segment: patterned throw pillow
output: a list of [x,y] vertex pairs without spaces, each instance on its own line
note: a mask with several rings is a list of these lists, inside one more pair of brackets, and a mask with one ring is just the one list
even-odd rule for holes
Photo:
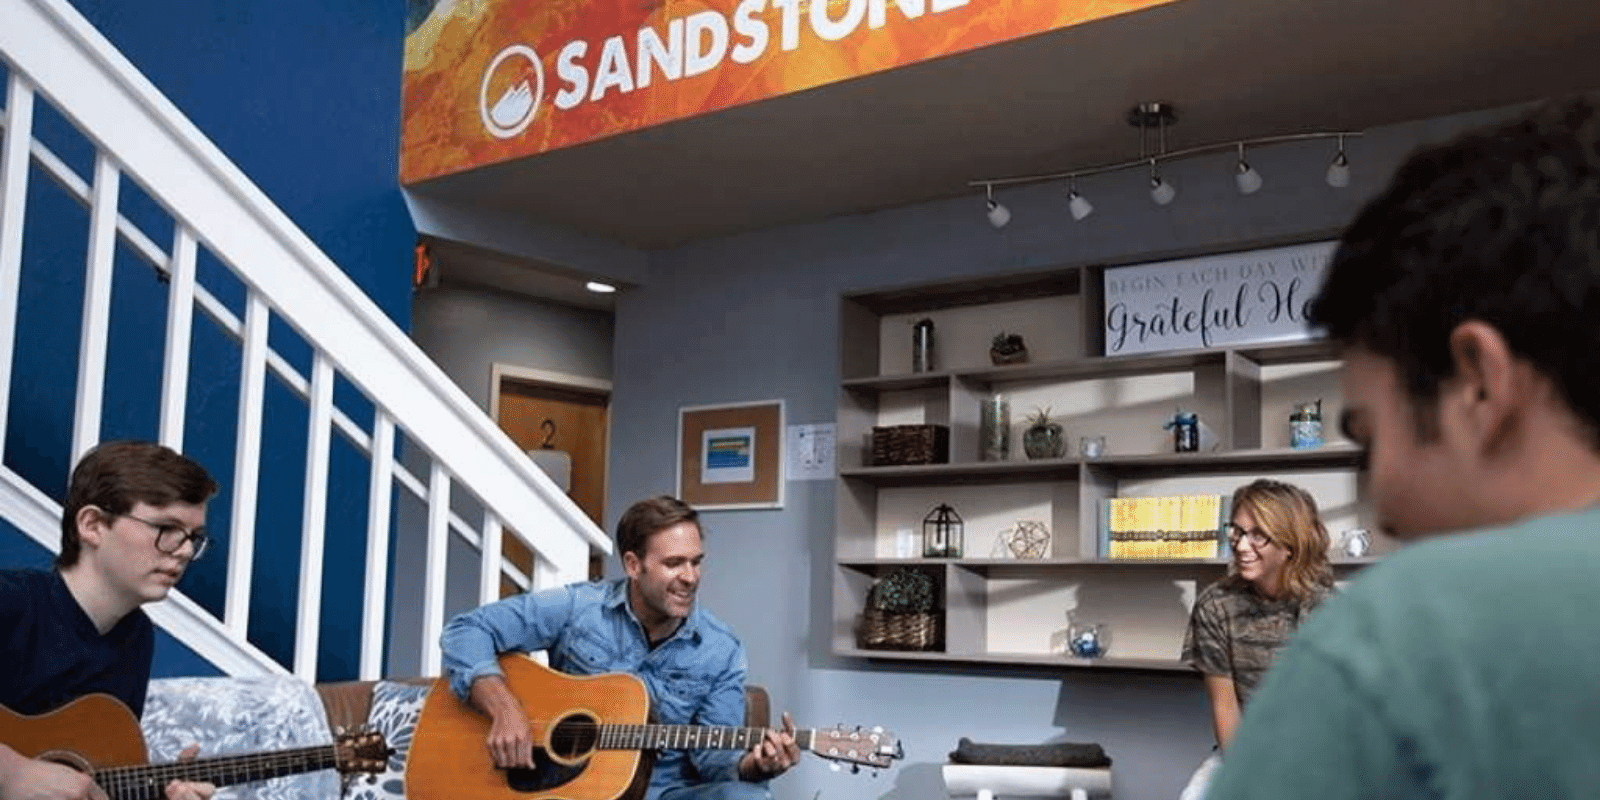
[[[322,702],[311,685],[290,675],[167,678],[151,680],[141,725],[152,763],[162,764],[176,760],[185,746],[199,744],[201,759],[236,754],[257,754],[310,746],[324,746],[332,740]],[[334,796],[338,790],[338,776],[331,770],[323,770],[223,787],[217,792],[216,800],[301,800]]]
[[404,771],[415,729],[425,697],[431,687],[383,681],[379,681],[374,687],[372,704],[367,723],[371,729],[384,735],[388,745],[393,751],[384,772],[371,781],[364,777],[353,779],[343,797],[347,800],[405,800]]

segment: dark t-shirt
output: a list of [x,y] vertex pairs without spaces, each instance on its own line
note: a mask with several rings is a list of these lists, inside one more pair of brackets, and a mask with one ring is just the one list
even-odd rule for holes
[[56,571],[0,570],[0,685],[0,705],[20,714],[42,714],[89,693],[108,693],[125,704],[137,715],[142,715],[149,679],[154,639],[152,623],[142,610],[135,609],[102,636]]

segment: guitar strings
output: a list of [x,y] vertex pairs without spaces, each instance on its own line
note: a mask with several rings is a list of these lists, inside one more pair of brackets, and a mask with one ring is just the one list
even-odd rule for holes
[[[339,766],[334,746],[316,746],[267,753],[217,757],[193,761],[181,761],[158,765],[138,765],[105,769],[94,772],[95,781],[110,793],[112,789],[135,790],[157,785],[164,787],[170,780],[221,778],[238,782],[241,773],[247,776],[256,771],[278,772],[305,767],[304,772]],[[265,778],[277,777],[269,773]]]

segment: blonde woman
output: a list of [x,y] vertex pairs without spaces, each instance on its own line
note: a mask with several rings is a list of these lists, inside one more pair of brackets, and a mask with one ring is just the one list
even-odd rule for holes
[[1218,749],[1199,767],[1180,800],[1199,800],[1237,725],[1245,704],[1277,653],[1283,648],[1306,615],[1324,600],[1334,585],[1327,555],[1330,542],[1313,497],[1299,486],[1261,478],[1234,491],[1228,537],[1233,557],[1228,575],[1205,588],[1197,597],[1185,638],[1181,660],[1204,673]]

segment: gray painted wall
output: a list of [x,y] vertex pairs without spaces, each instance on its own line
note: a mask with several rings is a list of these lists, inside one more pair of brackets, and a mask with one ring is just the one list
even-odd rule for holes
[[[1490,117],[1482,114],[1397,126],[1349,142],[1354,185],[1342,191],[1322,182],[1332,143],[1289,144],[1250,154],[1266,183],[1257,195],[1240,197],[1231,179],[1232,158],[1225,154],[1172,165],[1164,173],[1180,190],[1175,204],[1162,208],[1149,201],[1143,173],[1136,171],[1081,180],[1077,187],[1097,205],[1095,215],[1075,225],[1066,210],[1064,185],[1046,185],[1002,192],[1015,218],[999,233],[986,225],[980,196],[851,216],[713,241],[653,255],[650,280],[617,300],[609,517],[638,497],[673,490],[677,410],[681,405],[785,398],[790,424],[832,421],[838,396],[837,311],[841,292],[1151,255],[1236,249],[1266,240],[1326,235],[1346,223],[1414,145]],[[1196,676],[1076,670],[913,668],[840,660],[830,655],[826,623],[830,613],[833,501],[832,482],[794,482],[780,511],[706,513],[708,557],[701,602],[739,630],[750,654],[751,679],[771,687],[775,710],[792,709],[802,727],[843,722],[888,725],[905,740],[907,760],[895,773],[878,778],[831,774],[813,758],[773,786],[779,800],[877,797],[916,800],[945,796],[938,768],[962,736],[989,742],[1094,741],[1104,744],[1115,761],[1115,797],[1136,800],[1173,799],[1212,744],[1204,690]]]
[[[489,411],[491,367],[497,363],[604,380],[612,379],[612,319],[607,313],[552,304],[490,290],[440,287],[420,290],[413,302],[412,338],[481,409]],[[394,556],[396,583],[390,620],[391,642],[387,675],[419,675],[420,665],[416,662],[422,619],[420,592],[425,561],[425,508],[402,490],[398,504]],[[477,551],[452,536],[446,615],[470,609],[476,602]],[[464,520],[476,520],[479,513],[458,495],[453,504]],[[402,453],[403,461],[415,471],[427,463],[412,453]]]
[[413,339],[482,409],[489,410],[490,369],[498,363],[605,380],[612,379],[612,317],[608,313],[554,304],[485,289],[440,287],[420,289],[413,302]]

